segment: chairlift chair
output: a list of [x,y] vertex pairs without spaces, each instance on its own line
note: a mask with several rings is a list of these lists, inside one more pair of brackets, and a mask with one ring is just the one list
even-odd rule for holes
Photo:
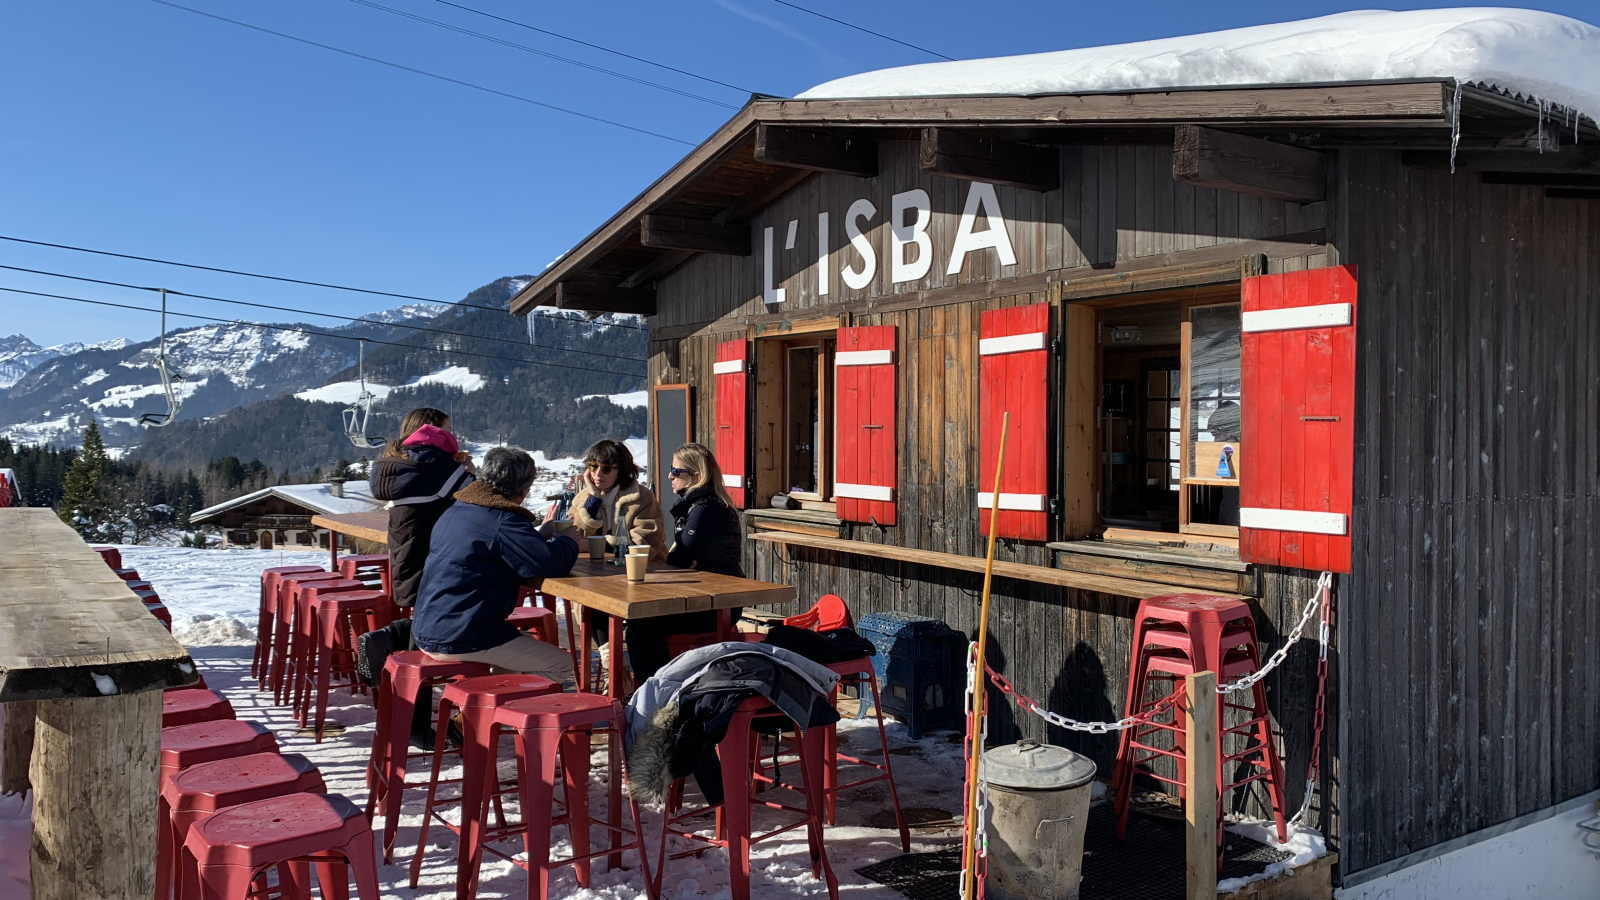
[[384,446],[386,441],[380,438],[368,438],[367,429],[372,403],[377,397],[366,389],[364,377],[364,341],[358,341],[358,375],[360,386],[360,392],[354,404],[342,412],[345,434],[354,446],[363,449],[374,449]]
[[177,390],[174,383],[184,381],[181,372],[176,372],[169,366],[165,349],[167,289],[161,288],[161,330],[158,356],[155,366],[159,374],[168,409],[165,413],[144,413],[138,419],[139,424],[157,428],[166,427],[175,421],[181,409],[182,403],[181,392]]

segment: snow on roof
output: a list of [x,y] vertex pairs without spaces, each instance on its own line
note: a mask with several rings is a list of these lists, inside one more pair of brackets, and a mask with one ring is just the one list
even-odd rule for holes
[[1117,45],[987,59],[914,65],[868,72],[824,83],[798,95],[802,99],[977,95],[1023,95],[1193,87],[1415,79],[1453,79],[1463,83],[1482,83],[1516,94],[1564,106],[1593,118],[1600,113],[1600,28],[1572,18],[1540,11],[1505,8],[1457,8],[1395,12],[1377,10],[1355,11],[1304,20]]
[[314,513],[334,515],[378,510],[383,505],[372,497],[369,481],[349,481],[344,483],[344,497],[334,497],[331,484],[306,484],[274,486],[259,490],[210,507],[193,514],[191,521],[202,523],[220,513],[246,505],[269,496],[276,496],[310,510]]

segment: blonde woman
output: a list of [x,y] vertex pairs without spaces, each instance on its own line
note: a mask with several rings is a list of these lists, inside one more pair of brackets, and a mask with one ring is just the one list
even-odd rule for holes
[[[681,498],[671,510],[675,523],[675,541],[666,558],[669,565],[744,578],[741,560],[741,528],[738,514],[724,486],[723,475],[712,452],[702,444],[689,443],[675,450],[668,474],[672,488]],[[629,623],[626,634],[631,667],[640,682],[652,676],[671,659],[666,648],[667,635],[707,633],[716,630],[716,612],[707,611],[651,618]],[[743,610],[734,609],[729,612],[735,621]]]

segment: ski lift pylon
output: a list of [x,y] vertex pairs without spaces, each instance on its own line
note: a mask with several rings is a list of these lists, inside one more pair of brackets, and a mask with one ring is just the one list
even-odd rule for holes
[[157,428],[164,427],[173,423],[181,409],[182,403],[181,392],[177,390],[174,383],[183,381],[182,374],[174,371],[169,367],[165,350],[167,292],[166,288],[161,288],[161,334],[156,367],[161,379],[161,384],[168,406],[167,413],[143,413],[138,420],[139,424]]
[[384,446],[386,441],[380,438],[367,438],[367,427],[372,403],[377,397],[366,389],[364,377],[364,340],[358,342],[358,374],[360,391],[354,404],[343,411],[343,418],[345,433],[354,446],[363,449],[373,449]]

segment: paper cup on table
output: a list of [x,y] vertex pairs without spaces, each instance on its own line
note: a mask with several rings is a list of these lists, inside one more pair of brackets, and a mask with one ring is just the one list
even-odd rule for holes
[[607,551],[607,541],[605,535],[598,535],[588,537],[588,547],[590,559],[598,561],[604,559]]
[[631,582],[640,582],[645,580],[649,559],[648,553],[630,554],[626,558],[626,579]]

